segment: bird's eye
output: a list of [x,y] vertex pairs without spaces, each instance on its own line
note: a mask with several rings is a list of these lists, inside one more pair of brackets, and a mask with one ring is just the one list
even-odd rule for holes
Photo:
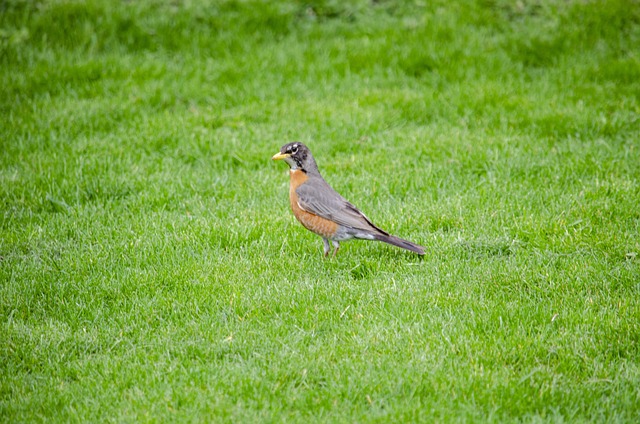
[[293,154],[297,153],[298,147],[297,145],[293,145],[291,148],[291,153]]

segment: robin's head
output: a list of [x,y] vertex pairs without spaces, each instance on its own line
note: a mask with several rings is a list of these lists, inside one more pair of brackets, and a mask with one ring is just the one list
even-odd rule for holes
[[275,154],[272,158],[272,160],[285,160],[292,170],[301,170],[305,172],[312,171],[317,171],[317,166],[313,158],[309,149],[303,144],[299,142],[292,142],[282,146],[279,153]]

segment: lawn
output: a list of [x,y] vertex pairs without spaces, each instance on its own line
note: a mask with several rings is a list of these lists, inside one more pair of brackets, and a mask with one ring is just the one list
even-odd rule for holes
[[[637,0],[414,1],[143,1],[3,0],[0,9],[0,422],[637,422],[640,418],[640,6]],[[335,259],[323,259],[321,239],[300,226],[289,211],[287,166],[269,159],[285,143],[296,139],[309,145],[326,180],[382,228],[426,247],[424,258],[383,243],[346,241]]]

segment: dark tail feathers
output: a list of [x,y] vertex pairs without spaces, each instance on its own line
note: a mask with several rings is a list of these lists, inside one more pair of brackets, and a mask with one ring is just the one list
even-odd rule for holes
[[421,246],[406,240],[390,235],[376,235],[374,239],[402,248],[411,251],[420,255],[425,255],[425,248]]

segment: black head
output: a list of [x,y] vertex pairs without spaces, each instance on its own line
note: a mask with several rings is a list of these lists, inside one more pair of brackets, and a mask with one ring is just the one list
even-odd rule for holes
[[310,170],[317,170],[317,167],[308,147],[302,143],[298,142],[290,142],[281,147],[280,152],[272,157],[273,160],[285,160],[292,170],[300,170],[307,172]]

